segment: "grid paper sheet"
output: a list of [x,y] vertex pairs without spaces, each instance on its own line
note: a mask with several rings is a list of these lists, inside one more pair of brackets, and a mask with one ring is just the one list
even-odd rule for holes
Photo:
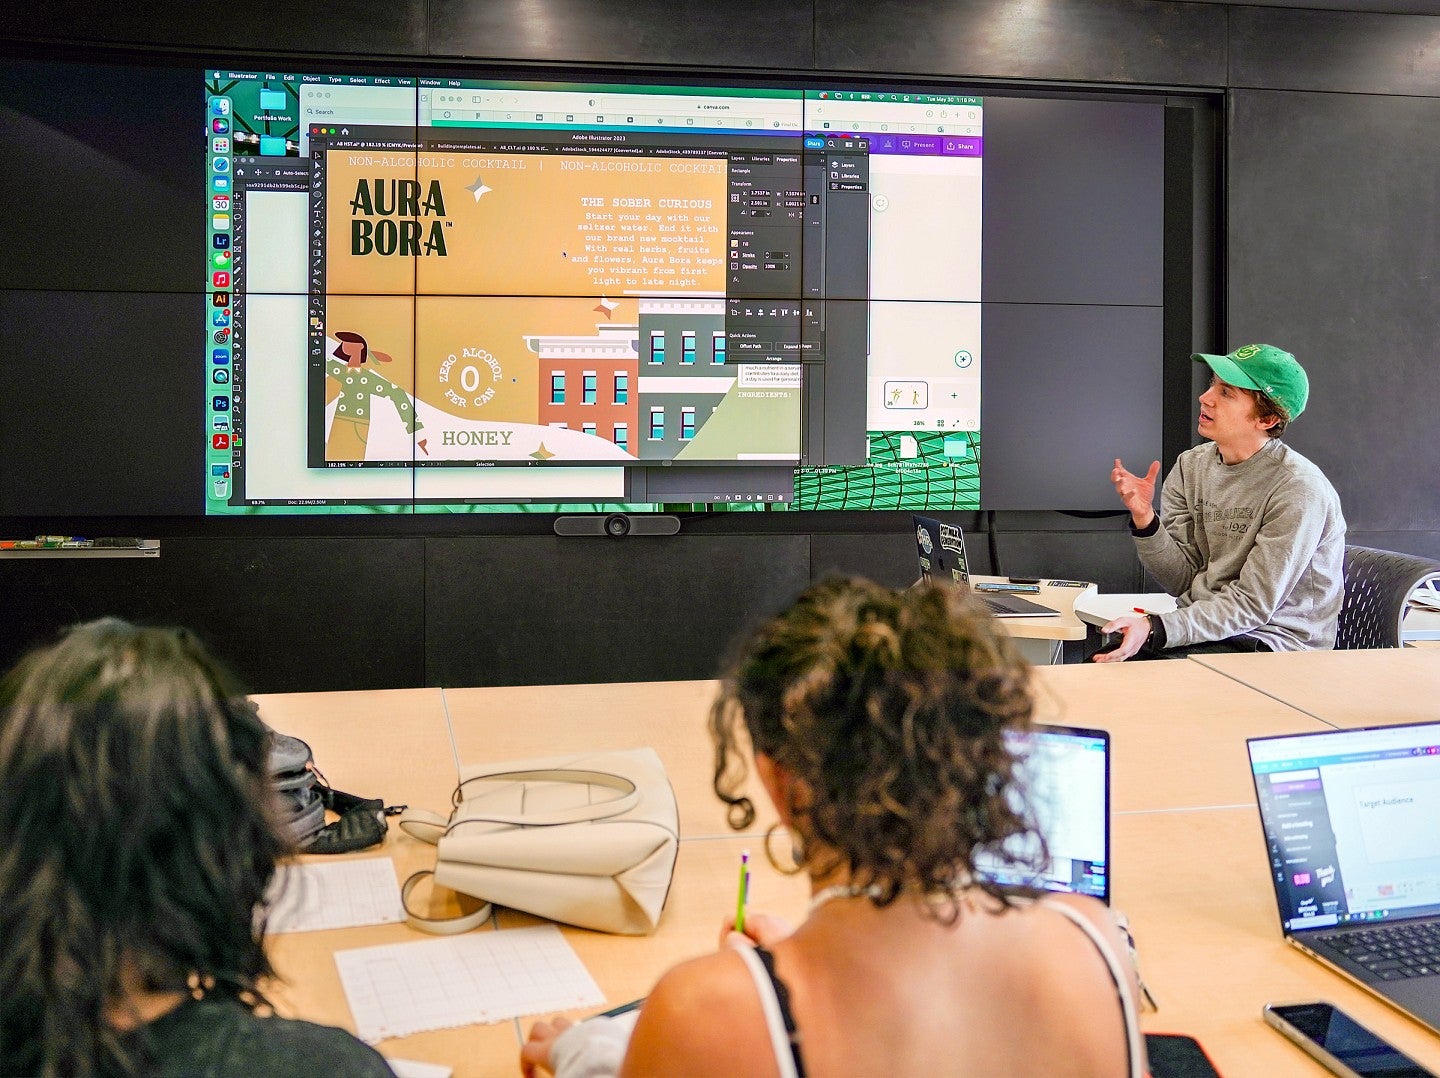
[[335,960],[360,1039],[372,1044],[386,1038],[476,1023],[493,1023],[526,1015],[591,1007],[604,1003],[602,992],[557,927],[550,925],[469,934],[448,939],[337,951]]
[[310,931],[402,922],[404,916],[394,864],[388,856],[318,864],[282,865],[277,873],[271,889],[272,903],[267,928],[270,933]]

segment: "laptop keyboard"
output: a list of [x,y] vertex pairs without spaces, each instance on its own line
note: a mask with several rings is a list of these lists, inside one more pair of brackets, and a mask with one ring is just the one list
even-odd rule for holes
[[1383,980],[1397,980],[1430,975],[1440,975],[1440,923],[1423,922],[1414,924],[1398,924],[1337,934],[1326,937],[1326,941],[1339,952]]
[[1013,616],[1019,614],[1052,615],[1059,612],[1022,598],[999,599],[986,597],[977,593],[973,593],[992,614],[1002,616]]

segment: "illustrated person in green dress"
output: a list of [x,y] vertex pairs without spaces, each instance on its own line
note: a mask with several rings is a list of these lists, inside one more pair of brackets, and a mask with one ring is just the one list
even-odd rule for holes
[[413,435],[423,425],[416,416],[412,397],[408,392],[366,364],[371,358],[380,363],[394,362],[390,354],[370,349],[363,335],[349,331],[340,331],[333,334],[339,343],[327,364],[327,376],[339,388],[338,400],[326,444],[326,461],[362,461],[367,459],[367,444],[375,397],[390,400],[408,432]]

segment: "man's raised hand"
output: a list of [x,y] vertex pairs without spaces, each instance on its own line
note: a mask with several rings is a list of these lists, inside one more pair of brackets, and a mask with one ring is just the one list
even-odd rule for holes
[[1161,465],[1158,460],[1152,463],[1144,476],[1137,476],[1125,469],[1120,459],[1116,457],[1111,475],[1112,482],[1126,509],[1131,512],[1134,525],[1137,529],[1147,528],[1156,515],[1153,507],[1155,488]]

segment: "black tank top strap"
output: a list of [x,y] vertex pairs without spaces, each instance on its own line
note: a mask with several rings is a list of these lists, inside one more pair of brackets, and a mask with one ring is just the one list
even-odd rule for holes
[[771,983],[789,1041],[791,1054],[798,1078],[805,1078],[806,1073],[801,1050],[801,1037],[791,1010],[788,987],[776,973],[773,955],[766,948],[758,946],[754,950],[760,960]]

